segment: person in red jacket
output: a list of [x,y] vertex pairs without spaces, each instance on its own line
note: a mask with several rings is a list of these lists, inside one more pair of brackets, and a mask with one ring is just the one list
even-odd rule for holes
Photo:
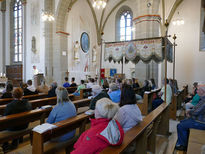
[[71,154],[96,154],[100,152],[105,148],[111,145],[113,146],[121,144],[123,140],[124,134],[124,132],[122,128],[117,120],[112,119],[115,115],[119,108],[117,104],[113,103],[110,99],[106,98],[101,98],[103,99],[98,100],[96,104],[95,113],[95,119],[91,119],[91,128],[83,133],[75,144],[74,147],[74,151],[71,152]]

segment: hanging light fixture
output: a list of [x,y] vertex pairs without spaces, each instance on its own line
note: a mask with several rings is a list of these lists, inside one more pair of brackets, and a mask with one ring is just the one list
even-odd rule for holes
[[184,20],[179,17],[179,11],[178,14],[178,18],[174,20],[172,21],[174,22],[172,22],[174,26],[177,25],[177,26],[184,25],[185,21],[184,23]]
[[93,7],[99,9],[104,9],[105,8],[107,4],[107,0],[93,0]]
[[50,21],[50,22],[55,20],[55,19],[53,14],[49,12],[43,11],[42,16],[42,20],[45,21]]

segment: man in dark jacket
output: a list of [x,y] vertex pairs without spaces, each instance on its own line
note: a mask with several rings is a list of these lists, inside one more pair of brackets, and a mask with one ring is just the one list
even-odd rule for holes
[[100,100],[100,99],[106,97],[104,98],[109,98],[110,99],[109,95],[105,92],[104,92],[100,86],[98,85],[93,85],[92,88],[92,92],[93,98],[91,100],[90,105],[90,109],[95,110],[95,106],[97,101]]

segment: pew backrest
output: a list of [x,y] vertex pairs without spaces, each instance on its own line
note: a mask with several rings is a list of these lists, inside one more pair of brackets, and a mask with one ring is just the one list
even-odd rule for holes
[[[35,100],[28,101],[31,103],[32,109],[40,108],[41,106],[50,105],[56,105],[57,102],[56,97],[49,97],[51,98],[46,98]],[[81,107],[89,106],[90,102],[91,99],[85,98],[87,99],[84,99],[73,101],[74,106],[75,104],[76,109],[80,108]],[[0,115],[3,115],[6,107],[6,105],[0,105]]]
[[[161,104],[161,105],[146,116],[141,123],[127,131],[124,136],[123,143],[119,146],[110,146],[104,149],[101,153],[102,154],[119,154],[124,152],[132,143],[136,142],[136,150],[139,154],[144,153],[146,153],[147,147],[148,136],[154,131],[156,132],[156,129],[150,130],[150,126],[153,125],[153,128],[158,128],[155,126],[159,125],[159,121],[161,123],[160,128],[161,129],[168,120],[167,121],[168,105],[165,103]],[[164,132],[158,129],[158,131],[164,133],[165,135],[168,130],[168,128],[169,127],[165,126],[167,128],[163,128],[166,129]],[[154,139],[153,142],[155,139],[154,137]],[[155,143],[150,143],[153,144]]]
[[[41,93],[32,95],[23,96],[24,99],[33,100],[37,99],[46,98],[47,96],[47,94]],[[14,99],[12,98],[6,98],[4,99],[0,99],[0,105],[4,105],[9,103]]]
[[44,143],[52,139],[60,136],[64,134],[77,128],[80,128],[80,131],[79,136],[84,130],[85,132],[85,126],[88,121],[89,123],[89,118],[94,115],[79,114],[81,115],[74,116],[76,117],[69,118],[65,120],[52,124],[57,126],[57,127],[47,131],[41,134],[37,132],[33,131],[33,138],[32,153],[34,154],[38,153],[39,154],[43,154],[44,152]]

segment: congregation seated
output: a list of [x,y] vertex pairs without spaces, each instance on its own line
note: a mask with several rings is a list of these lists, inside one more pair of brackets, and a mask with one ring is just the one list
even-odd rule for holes
[[150,85],[148,80],[145,80],[143,84],[142,90],[140,95],[143,97],[145,91],[150,91],[151,89],[151,85]]
[[151,90],[153,90],[157,88],[154,78],[151,78],[150,80]]
[[185,120],[179,121],[181,122],[177,125],[177,129],[178,139],[175,148],[175,149],[179,150],[186,151],[188,143],[189,132],[190,128],[198,129],[201,130],[205,130],[205,87],[199,87],[197,91],[198,96],[199,94],[200,99],[199,103],[192,109],[187,112],[187,117]]
[[[165,87],[164,82],[165,84],[164,79],[162,83],[163,85],[163,86],[159,94],[159,97],[161,98],[155,98],[157,99],[153,100],[152,105],[152,110],[156,109],[157,107],[165,101]],[[171,103],[172,97],[172,90],[170,84],[169,86],[169,81],[170,80],[166,79],[167,84],[166,87],[166,103],[169,104]]]
[[96,81],[92,78],[90,78],[89,77],[88,82],[86,86],[88,88],[93,88],[91,87],[96,84],[94,82]]
[[92,98],[90,102],[90,109],[94,110],[95,108],[96,102],[101,99],[105,97],[106,98],[110,98],[108,94],[104,91],[102,89],[99,85],[96,85],[92,86]]
[[77,87],[77,84],[75,82],[75,78],[73,77],[72,76],[71,83],[70,87]]
[[193,84],[192,93],[186,97],[185,101],[183,102],[187,103],[190,102],[197,93],[198,83],[199,82],[194,82]]
[[110,86],[108,93],[108,94],[110,98],[113,102],[118,103],[120,102],[121,92],[121,91],[117,85],[118,84],[112,83]]
[[68,77],[65,77],[65,83],[63,85],[64,88],[70,87],[70,85],[68,81]]
[[28,80],[27,82],[27,86],[24,90],[24,96],[36,94],[38,93],[36,89],[32,84],[32,80]]
[[140,88],[138,81],[138,79],[132,78],[132,83],[133,81],[132,87],[135,88]]
[[6,85],[6,92],[3,93],[1,97],[2,98],[12,98],[13,85],[10,83]]
[[105,90],[109,88],[109,84],[107,80],[108,79],[104,79],[103,81],[103,85],[102,86],[104,90]]
[[77,141],[74,146],[74,151],[71,152],[71,154],[84,154],[82,153],[88,154],[92,154],[101,152],[102,150],[111,145],[113,146],[121,144],[123,140],[124,134],[123,130],[118,121],[113,119],[114,115],[115,115],[119,108],[117,104],[113,103],[110,99],[106,98],[101,98],[103,99],[98,100],[96,104],[95,115],[95,119],[91,119],[91,128],[84,132]]
[[[30,103],[26,100],[22,99],[23,97],[23,90],[20,88],[16,88],[15,90],[14,88],[13,95],[12,93],[14,99],[11,103],[7,104],[4,114],[4,116],[10,115],[23,112],[27,111],[32,110],[32,107]],[[24,125],[18,126],[10,128],[6,128],[10,131],[17,131],[25,129],[28,127],[28,124],[26,124]],[[22,138],[18,138],[20,139],[14,139],[11,144],[12,148],[16,148],[17,147],[20,140],[22,140]],[[3,148],[5,150],[7,150],[9,147],[9,143],[5,142],[7,143],[4,143]]]
[[38,86],[37,91],[40,93],[46,93],[47,94],[49,90],[49,88],[46,84],[45,80],[43,81],[42,81],[40,86]]
[[57,82],[53,82],[51,85],[51,87],[49,91],[48,92],[48,97],[55,97],[56,95],[55,91],[58,85],[57,86]]
[[200,95],[199,97],[198,92],[193,98],[193,99],[189,101],[189,102],[185,104],[185,108],[187,112],[188,111],[198,104],[198,103],[200,100]]
[[[64,120],[71,117],[76,116],[76,109],[73,103],[70,101],[67,90],[66,89],[62,87],[57,87],[59,88],[56,88],[57,101],[57,105],[54,107],[49,116],[47,122],[51,124],[54,123]],[[52,141],[65,141],[71,138],[75,135],[75,130],[73,131],[68,133]]]
[[80,91],[81,89],[85,89],[86,88],[85,83],[85,81],[83,80],[81,80],[81,83],[78,87],[76,91],[77,92],[72,93],[76,96],[80,96]]
[[136,103],[137,102],[134,89],[129,85],[125,84],[123,86],[122,84],[122,89],[121,96],[120,105],[119,103],[120,108],[116,115],[115,114],[115,119],[119,122],[122,127],[125,133],[127,131],[136,125],[140,122],[142,121],[142,117],[141,112],[138,107]]

